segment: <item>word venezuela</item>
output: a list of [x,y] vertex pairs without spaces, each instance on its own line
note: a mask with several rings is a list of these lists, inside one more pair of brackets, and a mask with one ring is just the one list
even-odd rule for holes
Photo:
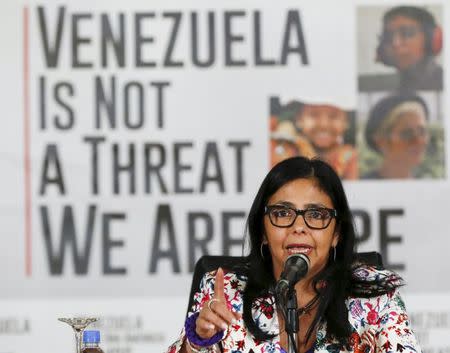
[[[97,68],[105,68],[114,65],[120,68],[150,68],[154,67],[177,68],[189,66],[200,68],[207,68],[219,65],[227,67],[264,66],[284,66],[288,64],[288,59],[299,65],[309,65],[307,48],[299,9],[289,9],[277,24],[264,18],[264,13],[258,10],[175,11],[109,12],[69,11],[66,6],[61,6],[56,9],[39,6],[37,10],[37,24],[46,67],[50,68],[69,67],[74,69]],[[264,48],[263,33],[279,33],[277,50]],[[71,49],[70,55],[61,55],[62,47]]]

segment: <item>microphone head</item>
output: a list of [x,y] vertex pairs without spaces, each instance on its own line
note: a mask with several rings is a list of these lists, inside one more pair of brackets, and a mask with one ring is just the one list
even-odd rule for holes
[[309,269],[310,264],[310,260],[308,256],[302,253],[297,253],[299,254],[293,254],[288,256],[285,262],[285,267],[286,269],[286,264],[294,265],[304,262],[302,261],[306,262],[306,263]]
[[298,280],[306,275],[309,269],[310,265],[310,260],[307,255],[303,254],[292,254],[286,259],[283,271],[281,278],[285,273],[285,276],[295,276],[292,278],[285,278],[289,281],[295,281],[294,285]]
[[288,289],[292,287],[302,278],[306,275],[309,269],[310,265],[310,261],[308,257],[304,254],[293,254],[288,257],[285,262],[284,268],[278,281],[276,287],[276,292],[280,294],[281,293],[285,293]]

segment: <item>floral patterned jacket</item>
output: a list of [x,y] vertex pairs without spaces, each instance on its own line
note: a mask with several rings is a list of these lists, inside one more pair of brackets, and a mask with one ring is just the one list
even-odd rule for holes
[[[319,326],[313,352],[344,352],[367,353],[371,352],[382,353],[399,352],[403,353],[414,352],[422,352],[411,329],[405,307],[397,288],[389,293],[369,298],[349,297],[346,302],[349,312],[349,321],[354,330],[346,348],[326,336],[326,323],[322,322]],[[248,332],[242,319],[228,328],[221,343],[223,353],[271,353],[284,352],[280,344],[278,317],[276,313],[274,297],[259,298],[254,304],[253,315],[254,319],[263,330],[276,335],[273,339],[265,341],[258,341]],[[224,289],[227,301],[234,311],[242,313],[243,308],[242,293],[246,283],[246,277],[238,275],[233,272],[227,272],[224,277]],[[211,297],[213,293],[215,273],[211,272],[205,275],[201,281],[200,292],[196,293],[194,304],[189,315],[199,311]],[[386,270],[379,270],[373,267],[366,267],[355,272],[354,276],[362,281],[388,277],[393,273]],[[169,347],[167,353],[178,353],[185,338],[184,328],[177,341]],[[214,352],[213,347],[209,351]]]

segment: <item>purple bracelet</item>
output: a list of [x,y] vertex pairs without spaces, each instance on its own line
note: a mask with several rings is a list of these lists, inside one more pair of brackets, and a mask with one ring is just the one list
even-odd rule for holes
[[207,347],[215,344],[222,340],[225,331],[220,331],[211,337],[207,339],[203,339],[196,333],[195,329],[196,325],[196,321],[199,315],[199,312],[196,312],[186,319],[185,324],[185,332],[188,339],[190,343],[194,344],[201,347]]

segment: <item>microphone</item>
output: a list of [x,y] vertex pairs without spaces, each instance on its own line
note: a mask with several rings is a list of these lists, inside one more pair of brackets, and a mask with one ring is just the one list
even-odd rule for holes
[[309,269],[310,263],[309,258],[304,254],[293,254],[288,257],[285,262],[283,271],[282,272],[280,278],[277,283],[275,289],[276,294],[279,295],[283,294],[292,287],[302,278],[306,275]]

